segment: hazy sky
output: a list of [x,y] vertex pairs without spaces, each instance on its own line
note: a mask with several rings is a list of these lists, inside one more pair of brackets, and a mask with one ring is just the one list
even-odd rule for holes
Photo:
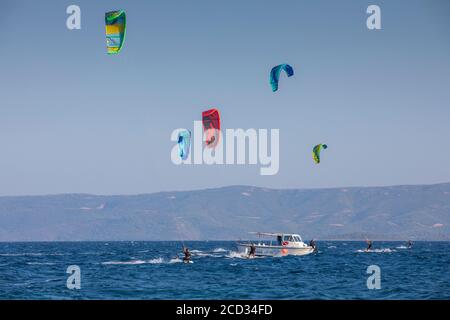
[[[195,189],[240,184],[279,188],[295,188],[435,183],[450,181],[450,2],[446,0],[396,1],[244,1],[240,0],[144,1],[41,1],[3,0],[0,15],[0,195],[67,193],[123,194]],[[200,120],[202,111],[214,106],[220,109],[223,128],[280,128],[280,170],[276,176],[260,176],[259,165],[223,166],[176,166],[171,162],[170,153],[174,144],[170,139],[171,130],[181,127],[192,129],[194,120]],[[120,55],[107,56],[104,26],[104,12],[123,8],[127,15],[127,37]],[[281,78],[280,91],[272,93],[268,79],[270,68],[279,63],[289,63],[295,70],[294,78]],[[366,26],[366,7],[371,4],[380,5],[382,15],[382,31],[369,31]],[[66,27],[66,7],[74,3],[81,7],[82,29],[70,31]],[[328,144],[320,165],[315,165],[311,158],[311,148],[322,141]]]

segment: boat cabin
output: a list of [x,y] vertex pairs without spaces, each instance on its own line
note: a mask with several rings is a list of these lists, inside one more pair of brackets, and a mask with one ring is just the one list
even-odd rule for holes
[[271,237],[276,239],[276,241],[273,240],[259,241],[258,245],[265,246],[263,245],[274,246],[296,246],[300,245],[303,246],[303,242],[301,236],[297,234],[272,233],[255,232],[251,234],[256,234],[260,237],[266,236]]

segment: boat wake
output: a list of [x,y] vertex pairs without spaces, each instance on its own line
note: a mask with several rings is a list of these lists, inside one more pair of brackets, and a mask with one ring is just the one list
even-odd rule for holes
[[216,248],[211,251],[192,250],[190,251],[193,257],[201,258],[206,257],[220,258],[224,257],[224,253],[226,253],[229,251],[228,250],[221,248]]
[[239,252],[237,251],[229,251],[229,253],[224,257],[231,259],[260,259],[265,257],[263,256],[257,256],[249,257],[248,254]]
[[202,253],[204,252],[201,253],[193,254],[193,256],[198,257],[209,257],[220,258],[224,256],[222,255],[215,254],[209,253]]
[[182,263],[183,261],[179,258],[174,258],[167,260],[164,259],[160,257],[148,260],[140,260],[120,261],[110,261],[104,262],[101,264],[106,265],[132,265],[151,264],[165,264]]
[[383,249],[379,249],[363,250],[358,250],[355,252],[360,253],[391,253],[397,251],[389,248],[381,248]]
[[234,259],[234,258],[238,258],[243,259],[248,257],[248,255],[240,252],[235,251],[231,251],[224,257]]
[[130,261],[109,261],[101,263],[104,265],[133,265],[144,264],[147,262],[143,260],[132,260]]

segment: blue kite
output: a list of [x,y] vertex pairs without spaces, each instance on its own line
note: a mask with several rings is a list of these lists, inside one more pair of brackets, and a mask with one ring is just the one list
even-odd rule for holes
[[288,77],[290,77],[294,75],[294,71],[292,67],[290,65],[286,64],[282,64],[274,67],[272,69],[270,73],[270,85],[271,83],[272,91],[274,92],[278,90],[278,84],[281,72],[281,71],[285,71]]
[[191,132],[188,130],[184,130],[180,132],[179,131],[178,138],[179,155],[182,160],[186,160],[188,158],[189,154],[190,147],[191,141]]

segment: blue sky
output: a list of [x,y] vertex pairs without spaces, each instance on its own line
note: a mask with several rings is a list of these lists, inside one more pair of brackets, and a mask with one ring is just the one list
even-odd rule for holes
[[[0,13],[0,195],[67,193],[125,194],[194,189],[240,184],[279,188],[304,188],[434,183],[450,181],[450,108],[450,4],[446,0],[418,1],[202,1],[41,1],[5,0]],[[194,120],[200,120],[201,112],[213,106],[220,109],[223,128],[280,128],[280,170],[276,176],[259,176],[259,165],[223,166],[175,166],[170,159],[172,130],[181,127],[192,128]],[[123,8],[127,14],[127,37],[122,53],[108,57],[105,46],[104,12]],[[283,80],[277,93],[271,93],[268,77],[271,67],[281,63],[289,63],[295,68],[295,77]],[[372,32],[366,28],[366,7],[371,4],[379,4],[382,15],[382,30]],[[82,14],[82,29],[70,31],[66,27],[66,7],[71,4],[80,5]],[[319,166],[311,160],[311,148],[322,141],[329,145]]]

